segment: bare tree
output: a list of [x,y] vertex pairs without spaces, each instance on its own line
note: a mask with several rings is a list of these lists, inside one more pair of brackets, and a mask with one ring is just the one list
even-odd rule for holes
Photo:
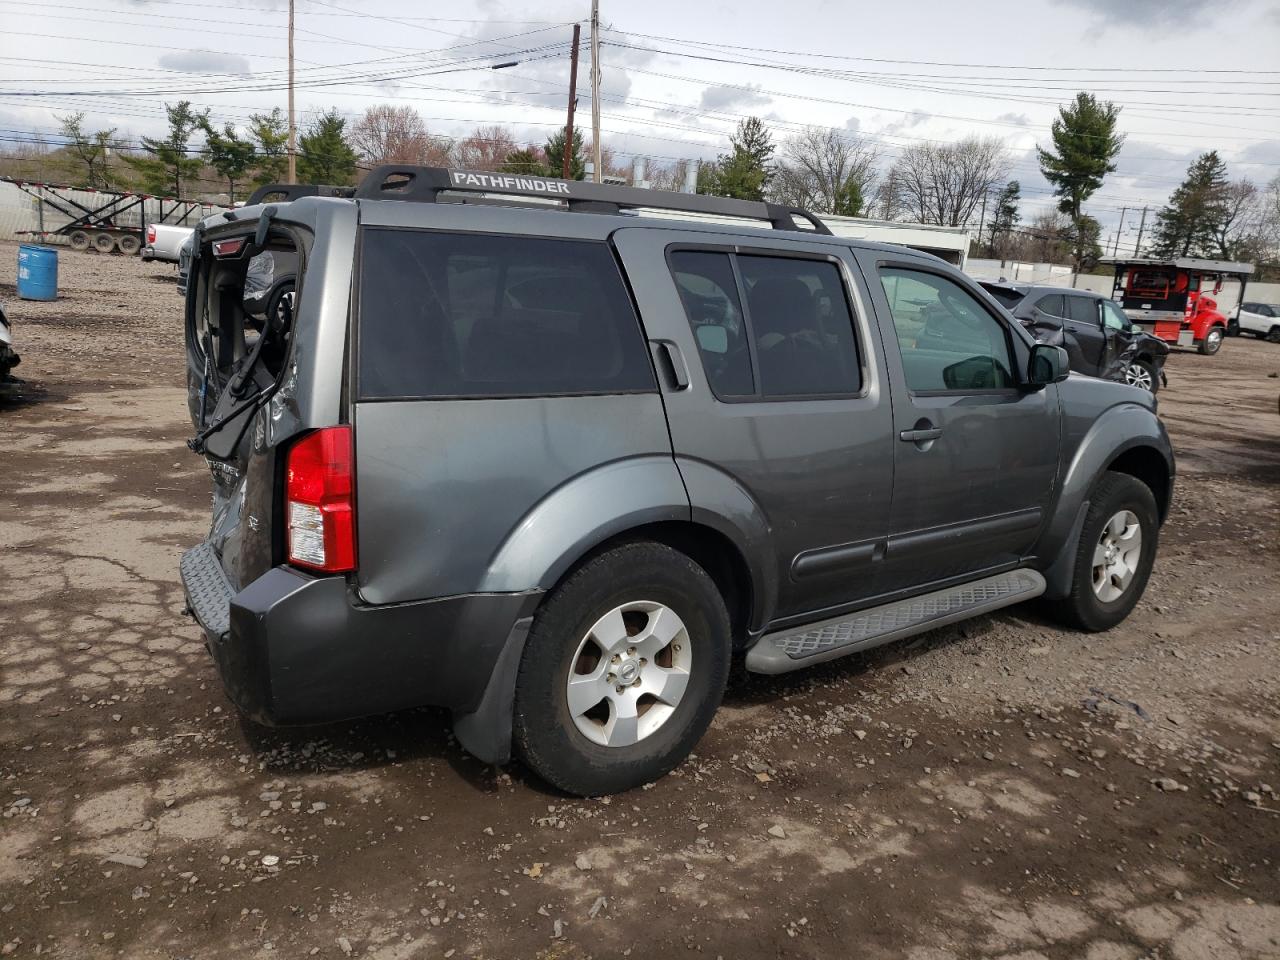
[[1255,184],[1246,178],[1228,184],[1222,191],[1221,218],[1215,226],[1215,238],[1220,256],[1226,260],[1234,259],[1243,248],[1253,246],[1248,240],[1259,231],[1262,208],[1262,195]]
[[871,204],[879,154],[875,147],[866,141],[846,138],[833,128],[811,126],[784,141],[770,192],[774,200],[825,214],[862,216]]
[[651,189],[678,192],[683,190],[689,166],[694,161],[684,160],[679,160],[669,164],[660,164],[651,159],[646,162],[647,178]]
[[83,173],[85,185],[90,188],[103,189],[109,187],[109,163],[110,151],[117,128],[88,132],[83,129],[84,113],[78,112],[65,117],[58,117],[61,127],[61,134],[69,140],[69,149],[85,167]]
[[390,163],[424,163],[430,142],[425,125],[420,115],[411,107],[379,104],[368,108],[352,129],[350,139],[363,161],[371,165]]
[[1010,165],[1008,153],[1002,142],[995,137],[969,137],[954,143],[919,142],[906,147],[891,171],[895,193],[911,216],[920,222],[948,226],[964,226],[972,221],[984,197],[1005,178]]
[[510,154],[517,151],[519,147],[510,130],[503,125],[477,126],[472,134],[458,143],[455,149],[457,163],[463,168],[477,170],[497,170]]

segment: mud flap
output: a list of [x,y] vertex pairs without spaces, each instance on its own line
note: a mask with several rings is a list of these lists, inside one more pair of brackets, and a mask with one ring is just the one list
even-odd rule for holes
[[517,677],[523,650],[533,618],[527,615],[514,623],[492,672],[479,704],[473,712],[453,715],[453,732],[465,750],[483,762],[501,766],[509,762],[511,754],[514,697]]
[[1057,599],[1066,597],[1071,593],[1076,556],[1085,518],[1091,502],[1087,498],[1080,505],[1070,533],[1053,562],[1044,573],[1046,582],[1045,597]]

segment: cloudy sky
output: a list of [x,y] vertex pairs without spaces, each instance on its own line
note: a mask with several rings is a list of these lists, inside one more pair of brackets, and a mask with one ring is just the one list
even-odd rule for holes
[[[1133,243],[1139,207],[1161,205],[1196,154],[1212,147],[1227,160],[1231,174],[1263,183],[1280,174],[1280,7],[1272,0],[1026,0],[1014,3],[909,0],[899,3],[818,0],[713,2],[602,0],[603,130],[620,157],[709,158],[726,149],[728,132],[748,113],[764,117],[779,139],[808,123],[874,142],[886,167],[903,147],[919,140],[951,140],[973,134],[999,136],[1011,150],[1011,176],[1023,183],[1023,221],[1054,203],[1033,159],[1035,143],[1045,144],[1057,105],[1082,88],[1123,105],[1122,128],[1128,137],[1118,167],[1087,207],[1110,233],[1126,207],[1124,239]],[[0,0],[0,134],[6,145],[55,133],[57,115],[83,110],[91,127],[117,127],[121,140],[163,131],[163,102],[189,99],[221,121],[244,122],[251,113],[285,105],[287,0]],[[376,0],[295,0],[299,115],[334,106],[353,118],[374,101],[413,105],[436,135],[463,136],[478,124],[503,123],[524,140],[540,143],[563,119],[572,21],[584,20],[584,66],[579,78],[581,122],[590,123],[586,36],[589,0],[524,5],[500,0],[457,0],[445,6]]]

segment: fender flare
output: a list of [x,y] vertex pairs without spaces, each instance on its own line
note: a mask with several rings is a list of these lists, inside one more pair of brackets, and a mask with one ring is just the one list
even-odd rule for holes
[[[1041,554],[1048,565],[1044,568],[1047,584],[1046,597],[1062,597],[1070,591],[1076,551],[1092,491],[1098,479],[1117,458],[1135,448],[1149,448],[1161,455],[1168,471],[1170,496],[1175,471],[1167,431],[1153,410],[1137,403],[1125,403],[1110,408],[1095,420],[1077,446],[1064,472],[1057,503],[1042,541],[1046,548]],[[1167,510],[1168,503],[1159,504],[1162,517]]]

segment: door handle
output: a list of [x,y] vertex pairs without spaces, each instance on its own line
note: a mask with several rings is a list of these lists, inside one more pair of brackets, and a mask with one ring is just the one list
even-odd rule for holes
[[939,428],[927,428],[925,429],[918,429],[904,430],[899,433],[899,437],[902,441],[919,443],[939,439],[943,431]]
[[659,364],[675,391],[680,391],[688,388],[690,384],[689,374],[679,347],[673,342],[665,340],[656,340],[651,342],[654,352],[659,356]]

